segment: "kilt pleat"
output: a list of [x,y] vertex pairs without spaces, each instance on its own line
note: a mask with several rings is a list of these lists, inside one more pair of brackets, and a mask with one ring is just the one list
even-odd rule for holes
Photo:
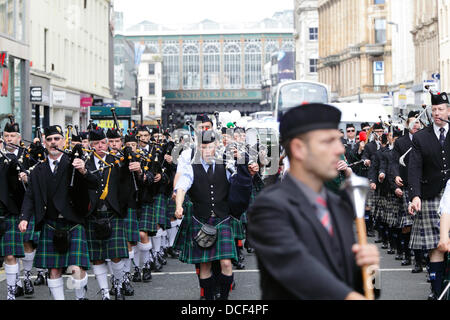
[[[81,225],[76,225],[65,220],[49,221],[44,224],[41,233],[35,256],[34,265],[37,268],[47,269],[54,268],[66,268],[70,266],[78,266],[88,270],[90,267],[88,245],[85,228]],[[65,254],[60,254],[55,251],[53,241],[54,229],[63,230],[70,230],[70,244],[69,251]]]
[[27,229],[27,230],[24,235],[23,241],[26,242],[32,242],[37,245],[39,242],[40,231],[35,231],[35,218],[33,215],[29,222]]
[[124,218],[124,223],[127,237],[127,241],[131,243],[137,243],[140,239],[139,229],[139,225],[137,215],[137,209],[128,208],[127,211],[127,215],[125,219]]
[[148,232],[156,232],[157,230],[157,224],[155,219],[153,219],[153,206],[150,204],[144,204],[141,209],[141,213],[139,219],[139,231]]
[[231,226],[233,231],[234,236],[236,240],[244,240],[245,238],[245,234],[243,225],[241,221],[233,217],[230,217]]
[[167,219],[167,212],[166,214],[167,208],[168,200],[167,196],[161,193],[159,193],[154,197],[153,206],[153,216],[152,214],[153,223],[158,224],[164,229],[166,229],[168,217]]
[[[187,226],[185,243],[179,257],[179,260],[185,263],[192,264],[209,262],[226,259],[237,260],[237,253],[235,243],[235,237],[232,230],[230,217],[222,219],[217,217],[210,217],[207,221],[203,221],[199,218],[192,218],[189,226]],[[214,245],[207,249],[202,248],[198,246],[194,239],[195,235],[200,231],[203,222],[217,227],[217,239]]]
[[401,204],[397,200],[394,195],[390,194],[384,197],[386,198],[385,202],[385,215],[384,213],[385,223],[390,227],[398,227],[398,212],[399,204]]
[[[124,219],[114,216],[111,220],[112,233],[110,238],[106,240],[97,240],[95,235],[94,226],[95,219],[92,217],[88,217],[87,222],[87,235],[89,254],[91,261],[122,258],[128,258],[127,236],[124,224]],[[96,215],[97,219],[112,217],[113,213],[109,212],[101,212]]]
[[409,199],[407,191],[404,191],[404,194],[401,200],[401,205],[399,205],[399,211],[398,215],[400,220],[399,225],[400,228],[408,227],[413,225],[413,218],[408,212],[409,201],[407,200]]
[[11,215],[5,218],[5,227],[6,231],[4,235],[0,239],[0,256],[2,257],[9,256],[13,256],[19,258],[25,257],[23,241],[24,236],[25,235],[21,233],[18,227],[20,221],[18,216]]
[[173,248],[180,251],[183,251],[186,244],[188,226],[191,224],[192,210],[193,205],[191,201],[187,198],[187,195],[183,204],[183,217],[174,242]]
[[436,249],[439,242],[440,235],[439,222],[440,218],[438,212],[441,198],[443,194],[443,189],[441,194],[433,199],[427,200],[422,200],[422,210],[415,215],[411,233],[411,237],[409,245],[411,249],[426,250]]

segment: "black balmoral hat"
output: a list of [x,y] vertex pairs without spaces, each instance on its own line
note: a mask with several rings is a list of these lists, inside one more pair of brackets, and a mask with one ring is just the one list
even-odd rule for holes
[[64,136],[64,133],[62,129],[59,125],[53,125],[55,126],[51,126],[44,129],[44,135],[47,137],[53,135],[58,134],[62,136]]
[[13,132],[20,133],[20,129],[19,124],[15,123],[14,124],[8,123],[7,122],[4,128],[4,132],[15,133]]
[[284,142],[296,136],[310,131],[326,129],[336,129],[337,131],[341,118],[341,111],[334,106],[323,104],[305,104],[292,108],[282,116],[280,123],[280,129],[281,141]]
[[432,105],[449,104],[449,102],[447,94],[444,92],[441,93],[439,92],[435,95],[431,93],[430,92],[431,96],[431,101]]
[[98,127],[98,129],[96,130],[91,130],[89,133],[89,140],[92,141],[99,141],[105,139],[106,137],[103,129]]
[[112,139],[121,138],[120,134],[118,129],[112,128],[111,130],[111,128],[107,130],[106,136],[107,138]]
[[205,123],[209,122],[212,123],[212,120],[207,116],[209,115],[203,114],[199,114],[198,116],[197,114],[196,121],[198,122]]

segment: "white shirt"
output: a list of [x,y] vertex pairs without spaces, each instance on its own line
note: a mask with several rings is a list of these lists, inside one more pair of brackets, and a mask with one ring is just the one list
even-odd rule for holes
[[441,215],[442,214],[450,214],[450,180],[448,180],[446,185],[444,193],[441,199],[438,213]]
[[[433,123],[433,128],[436,136],[439,141],[439,139],[441,134],[440,129],[440,127],[439,127],[434,124]],[[447,122],[443,128],[445,129],[444,136],[446,137],[447,134],[449,129],[449,125]]]
[[[94,161],[97,169],[101,168],[100,167],[100,159],[99,159],[96,157],[94,157]],[[106,155],[101,159],[104,161],[105,161],[106,157]],[[106,166],[102,161],[103,167],[105,167]]]
[[20,150],[16,149],[12,152],[6,151],[7,153],[6,152],[7,156],[9,154],[14,154],[17,158],[18,156],[19,151]]
[[61,159],[63,155],[62,153],[58,158],[58,159],[53,160],[48,157],[48,159],[51,171],[52,171],[52,173],[54,172],[55,164],[55,163],[53,162],[58,161],[58,167],[61,161]]

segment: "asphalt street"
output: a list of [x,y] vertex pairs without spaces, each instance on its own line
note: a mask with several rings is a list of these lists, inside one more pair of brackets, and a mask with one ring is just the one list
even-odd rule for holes
[[[168,259],[168,263],[160,273],[153,272],[153,280],[149,283],[133,283],[135,295],[131,297],[126,297],[127,300],[199,300],[199,289],[197,277],[193,266],[182,263],[174,259]],[[380,300],[426,300],[429,293],[430,284],[426,282],[426,272],[415,274],[411,274],[411,266],[402,267],[399,261],[394,260],[394,255],[389,255],[377,245],[380,249],[381,257],[380,271],[381,289],[381,295]],[[245,252],[245,262],[246,268],[242,270],[235,270],[236,289],[230,293],[230,300],[259,300],[261,295],[259,284],[259,273],[257,268],[256,255]],[[46,286],[37,286],[34,295],[17,298],[19,300],[52,300],[49,290]],[[100,300],[102,295],[97,293],[99,288],[94,276],[90,270],[87,297],[91,300]],[[0,270],[0,299],[6,299],[6,284],[4,271]],[[65,288],[65,296],[67,300],[75,299],[74,291]],[[375,238],[369,238],[370,243]],[[33,275],[37,274],[33,269]]]

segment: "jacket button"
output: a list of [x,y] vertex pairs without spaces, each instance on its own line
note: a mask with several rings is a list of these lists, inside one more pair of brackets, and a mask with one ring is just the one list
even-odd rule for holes
[[44,206],[44,210],[47,210],[47,208],[48,207]]

